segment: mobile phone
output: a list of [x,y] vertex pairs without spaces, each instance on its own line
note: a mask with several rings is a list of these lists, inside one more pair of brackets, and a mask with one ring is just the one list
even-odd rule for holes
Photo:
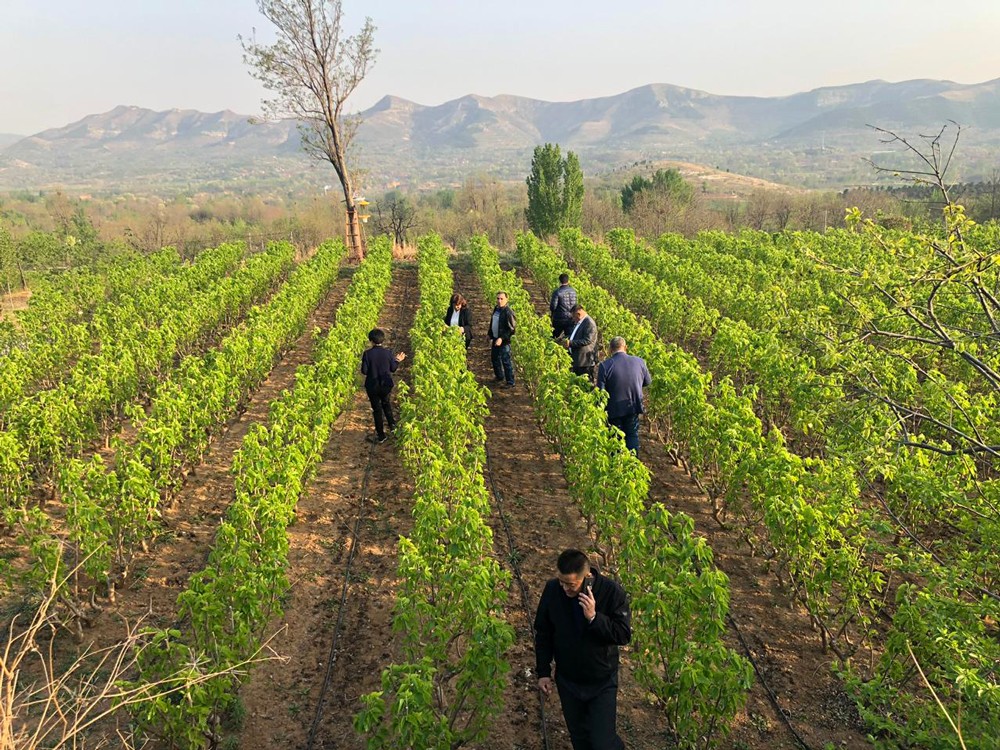
[[592,594],[592,588],[593,576],[586,576],[583,581],[582,585],[581,592],[590,595]]

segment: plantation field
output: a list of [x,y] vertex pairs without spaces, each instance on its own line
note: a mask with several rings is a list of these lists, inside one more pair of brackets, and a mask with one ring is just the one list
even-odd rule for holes
[[[535,606],[562,548],[583,548],[631,594],[634,640],[623,651],[618,730],[631,748],[986,748],[1000,736],[1000,498],[997,481],[1000,311],[995,232],[952,213],[946,229],[925,235],[886,230],[858,217],[849,231],[664,237],[648,242],[616,229],[597,242],[569,229],[548,245],[527,234],[501,253],[483,236],[449,249],[433,234],[420,239],[416,260],[394,260],[388,238],[374,239],[362,264],[350,265],[338,240],[303,258],[279,242],[254,255],[238,244],[209,249],[187,264],[169,253],[124,259],[104,276],[71,278],[39,293],[0,333],[0,490],[4,625],[11,634],[0,694],[11,708],[0,720],[3,739],[51,720],[46,742],[21,736],[12,747],[49,747],[75,720],[88,744],[249,748],[570,748],[557,697],[538,698],[531,627]],[[652,371],[638,457],[604,421],[602,396],[569,371],[569,356],[550,337],[547,298],[565,270],[606,341],[619,334]],[[389,443],[371,444],[371,412],[357,369],[369,329],[378,325],[394,350],[405,352],[393,398],[401,421]],[[497,289],[507,290],[519,326],[513,340],[517,387],[495,389],[485,328]],[[470,349],[442,320],[453,289],[469,299],[476,332]],[[45,693],[46,674],[93,677],[108,688]],[[47,601],[31,653],[18,638],[43,600]],[[98,662],[100,649],[119,649],[123,661]],[[45,704],[74,708],[65,723]]]

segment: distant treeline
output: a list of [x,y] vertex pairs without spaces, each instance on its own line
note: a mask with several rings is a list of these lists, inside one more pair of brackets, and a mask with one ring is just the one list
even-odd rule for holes
[[[946,185],[948,198],[953,202],[964,206],[969,216],[980,223],[1000,218],[1000,169],[996,169],[989,180],[975,182],[955,183]],[[915,183],[907,185],[887,186],[868,188],[868,191],[889,196],[901,203],[900,210],[904,215],[917,217],[926,215],[937,218],[944,203],[944,197],[938,188],[929,184]]]

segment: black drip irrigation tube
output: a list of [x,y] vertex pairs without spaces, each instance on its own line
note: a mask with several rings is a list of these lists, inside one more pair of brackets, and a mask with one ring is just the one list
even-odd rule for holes
[[[792,724],[789,716],[783,708],[779,705],[777,696],[766,680],[760,667],[755,658],[738,625],[732,615],[727,611],[726,618],[728,624],[735,633],[753,668],[758,680],[767,694],[770,702],[786,727],[802,750],[812,750],[809,744],[805,741]],[[696,561],[692,561],[696,571],[701,574],[701,567]],[[670,536],[677,542],[676,536],[670,531]]]
[[362,482],[360,497],[357,508],[357,514],[352,531],[351,548],[344,572],[341,597],[339,602],[338,613],[331,646],[328,656],[326,672],[306,744],[306,750],[312,750],[322,718],[325,701],[332,677],[334,668],[337,658],[337,651],[342,630],[346,602],[350,580],[350,571],[358,544],[358,538],[364,505],[367,499],[368,485],[372,467],[375,446],[373,442],[369,449],[367,462]]
[[805,741],[792,724],[790,718],[784,709],[779,705],[777,696],[767,682],[740,629],[731,614],[727,613],[727,622],[734,631],[748,658],[760,683],[766,691],[770,701],[795,740],[803,750],[811,750],[810,745]]
[[[522,604],[527,620],[531,623],[531,609],[528,596],[527,588],[523,580],[510,527],[503,509],[503,496],[494,479],[489,449],[484,445],[486,460],[486,473],[497,511],[505,532],[509,552],[508,559],[521,593]],[[540,690],[537,690],[543,747],[547,750],[551,747],[548,730],[548,725],[545,707],[545,699]]]

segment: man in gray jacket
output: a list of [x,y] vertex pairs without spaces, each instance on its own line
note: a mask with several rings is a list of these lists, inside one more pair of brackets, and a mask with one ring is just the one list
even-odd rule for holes
[[565,344],[572,358],[572,368],[574,374],[586,376],[593,385],[595,380],[597,364],[596,348],[598,335],[596,324],[581,304],[576,304],[571,309],[573,318]]

